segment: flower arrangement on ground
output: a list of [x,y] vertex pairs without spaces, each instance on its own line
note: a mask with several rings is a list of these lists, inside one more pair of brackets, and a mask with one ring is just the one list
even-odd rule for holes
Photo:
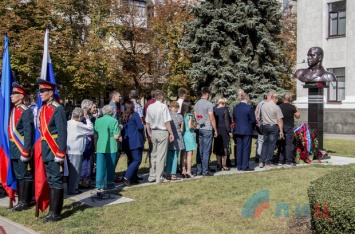
[[311,129],[309,125],[305,124],[303,124],[295,130],[294,139],[294,144],[296,152],[295,161],[297,164],[310,163],[314,160],[312,159],[317,159],[321,157],[322,153],[318,150],[318,140],[317,136],[318,130],[316,129]]

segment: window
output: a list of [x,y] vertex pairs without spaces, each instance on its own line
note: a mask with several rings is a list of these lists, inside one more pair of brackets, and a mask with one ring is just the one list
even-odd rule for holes
[[337,79],[337,81],[329,82],[328,95],[328,102],[340,102],[345,99],[345,68],[330,68],[332,69],[328,69],[328,70],[336,75]]
[[346,32],[346,0],[342,1],[341,1],[330,3],[328,4],[329,12],[329,27],[328,36],[331,37],[341,36],[345,36]]
[[146,3],[145,1],[129,0],[130,10],[133,11],[135,16],[145,18],[146,16]]

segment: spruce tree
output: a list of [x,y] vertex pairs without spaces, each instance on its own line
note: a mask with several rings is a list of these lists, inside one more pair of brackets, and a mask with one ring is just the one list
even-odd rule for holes
[[280,9],[280,4],[275,0],[236,0],[232,1],[224,0],[207,0],[199,6],[192,9],[195,20],[187,25],[188,34],[184,37],[180,46],[191,53],[191,68],[186,72],[195,79],[193,89],[198,90],[204,86],[210,86],[213,95],[222,95],[232,101],[236,99],[236,89],[241,88],[249,93],[254,104],[261,100],[264,94],[270,90],[274,90],[278,92],[283,91],[283,80],[279,78],[286,70],[283,65],[285,57],[279,48],[278,43],[281,30],[280,20],[282,16]]

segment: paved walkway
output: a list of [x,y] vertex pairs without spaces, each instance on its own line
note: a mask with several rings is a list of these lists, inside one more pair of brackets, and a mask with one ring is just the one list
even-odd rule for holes
[[8,219],[1,216],[0,217],[0,233],[3,234],[34,234],[38,233],[20,224],[14,222]]
[[[142,174],[143,179],[140,184],[130,187],[124,187],[122,183],[116,185],[115,189],[112,190],[107,193],[103,194],[98,194],[95,189],[87,190],[82,193],[78,195],[72,196],[67,196],[64,198],[72,199],[76,201],[90,206],[101,207],[105,206],[133,201],[133,199],[123,197],[119,195],[119,191],[133,187],[148,186],[154,185],[154,183],[148,183],[148,174]],[[19,224],[0,216],[0,233],[12,233],[16,234],[37,233],[32,230],[27,228],[23,225]],[[321,163],[335,165],[342,165],[355,164],[355,158],[342,157],[338,156],[333,156],[327,159],[321,160]],[[261,171],[272,170],[274,169],[270,169],[260,168],[256,162],[252,161],[250,163],[250,167],[256,170],[247,172],[243,171],[239,171],[232,167],[230,171],[220,171],[213,174],[216,176],[229,174],[246,173],[253,173]],[[0,206],[7,207],[9,203],[8,197],[0,199]],[[181,182],[185,180],[184,179],[177,181],[164,181],[164,182]],[[202,176],[197,176],[192,179],[198,179],[202,178]],[[297,165],[297,167],[302,166],[307,166],[310,164],[305,164],[301,165]],[[277,168],[281,168],[286,166],[277,166]],[[315,164],[320,162],[314,161]],[[97,196],[99,195],[103,197]]]

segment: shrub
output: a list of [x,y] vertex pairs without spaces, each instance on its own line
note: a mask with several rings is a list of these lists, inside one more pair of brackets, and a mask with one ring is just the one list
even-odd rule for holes
[[351,168],[344,168],[338,170],[324,176],[312,182],[308,190],[308,195],[310,204],[311,218],[312,231],[316,233],[355,233],[355,170]]

